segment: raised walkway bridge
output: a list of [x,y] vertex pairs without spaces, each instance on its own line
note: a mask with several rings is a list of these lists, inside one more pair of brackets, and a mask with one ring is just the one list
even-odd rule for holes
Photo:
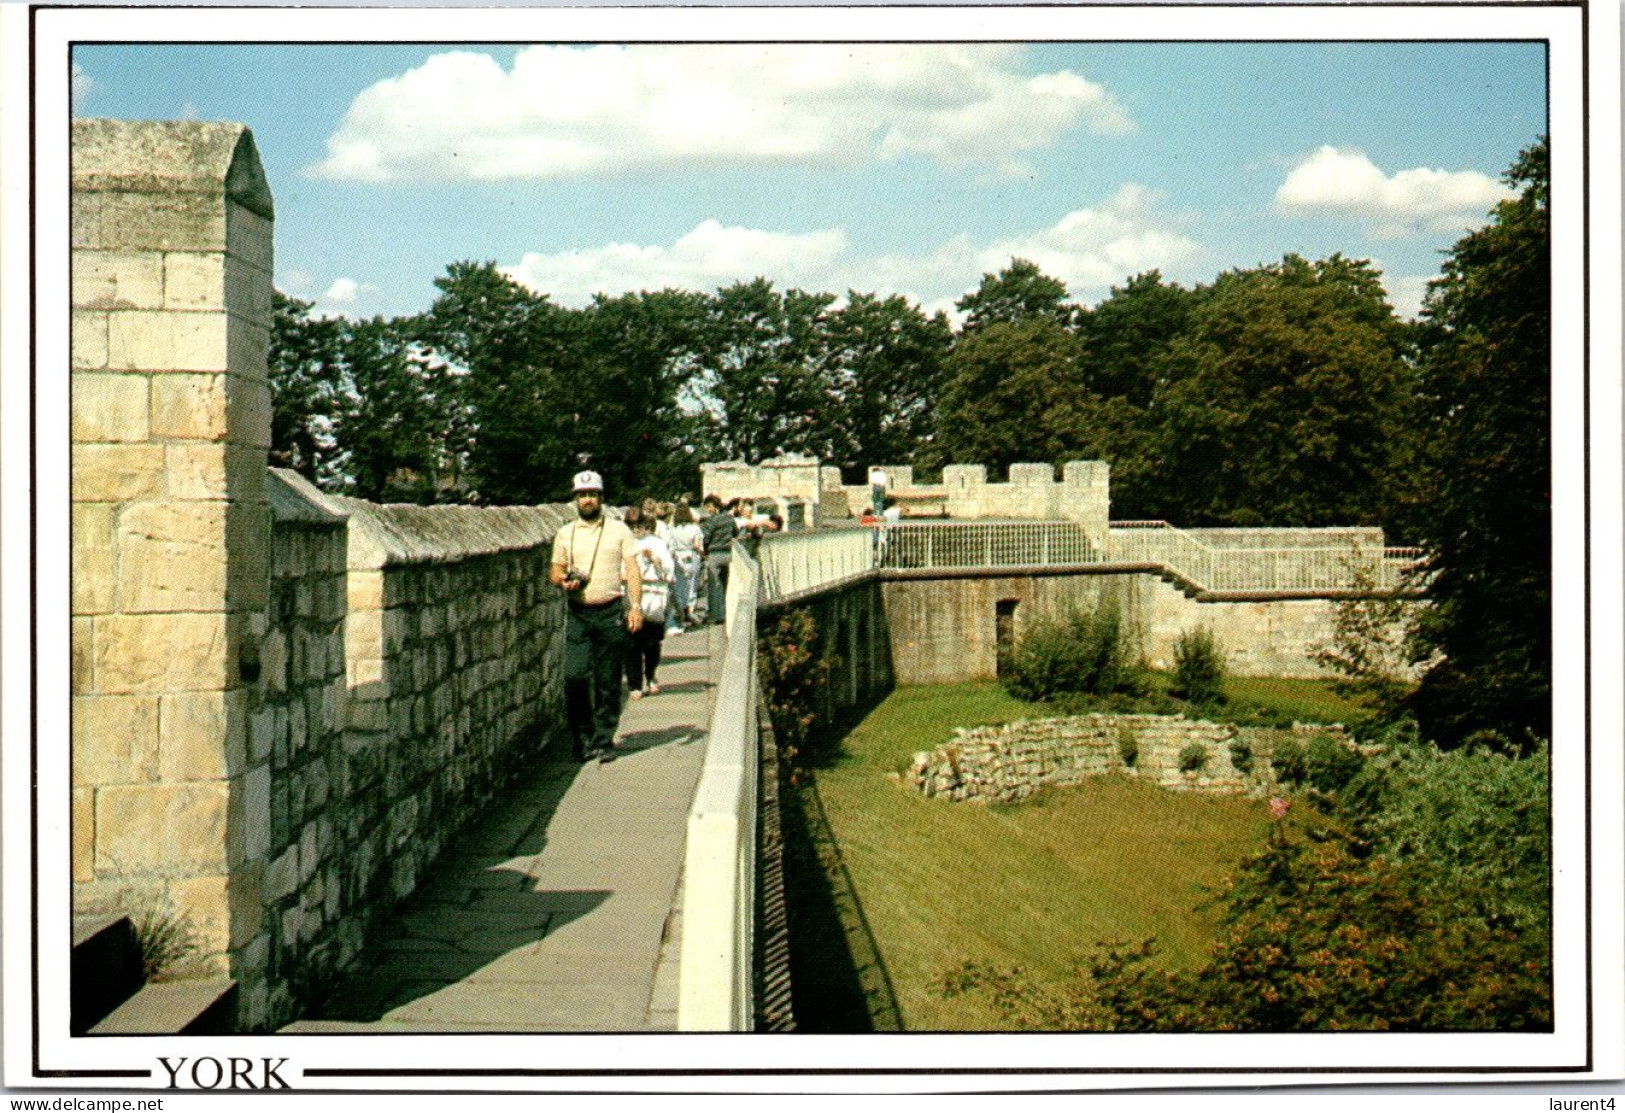
[[879,532],[863,528],[806,531],[766,538],[755,555],[736,553],[729,585],[727,623],[668,637],[660,694],[626,705],[617,760],[606,764],[551,757],[470,825],[394,918],[398,929],[373,944],[354,973],[285,1033],[400,1033],[741,1031],[788,1022],[787,987],[763,976],[761,955],[783,951],[782,917],[764,916],[757,893],[764,873],[760,817],[762,777],[755,656],[758,613],[873,579],[945,578],[984,575],[1144,572],[1158,574],[1198,599],[1313,598],[1415,591],[1419,553],[1406,549],[1224,547],[1160,523],[1115,524],[1103,553],[1071,522],[904,523]]

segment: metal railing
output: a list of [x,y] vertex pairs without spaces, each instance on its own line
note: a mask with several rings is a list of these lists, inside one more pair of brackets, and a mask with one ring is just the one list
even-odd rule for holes
[[881,529],[879,567],[890,569],[975,568],[982,567],[1031,567],[1099,562],[1101,555],[1080,525],[1070,521],[1015,521],[993,522],[964,521],[960,522],[903,522]]
[[1382,548],[1355,544],[1315,547],[1228,548],[1214,546],[1163,521],[1111,523],[1109,538],[1109,559],[1115,563],[1156,564],[1199,590],[1214,592],[1290,592],[1405,591],[1417,588],[1415,573],[1421,562],[1421,550],[1410,548]]
[[876,566],[876,539],[871,529],[856,527],[767,536],[762,539],[758,552],[761,574],[761,601],[775,603],[828,588],[835,584],[855,579],[872,572]]

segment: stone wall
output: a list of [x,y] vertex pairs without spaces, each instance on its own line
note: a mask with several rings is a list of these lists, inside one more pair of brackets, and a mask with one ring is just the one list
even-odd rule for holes
[[72,127],[72,832],[75,913],[150,910],[190,922],[199,947],[185,971],[222,974],[250,958],[260,901],[250,863],[263,852],[268,773],[250,734],[249,709],[266,623],[270,516],[264,487],[271,412],[266,367],[271,305],[272,203],[251,135],[239,125],[75,120]]
[[1160,669],[1171,669],[1179,636],[1204,627],[1213,633],[1233,675],[1313,678],[1327,675],[1311,654],[1333,637],[1337,602],[1313,599],[1236,602],[1197,601],[1154,575],[1139,573],[985,577],[887,582],[882,587],[898,684],[931,684],[996,678],[1000,606],[1012,612],[1009,628],[1016,641],[1038,620],[1059,618],[1072,610],[1092,610],[1104,606],[1117,607],[1148,665]]
[[[1288,729],[1239,727],[1171,716],[1131,714],[1092,714],[954,731],[954,739],[931,753],[917,753],[901,781],[926,795],[982,803],[1010,803],[1028,797],[1044,787],[1078,785],[1092,777],[1115,773],[1133,776],[1172,790],[1263,795],[1274,785],[1269,759],[1282,737],[1305,743],[1315,735],[1329,735],[1345,745],[1353,745],[1343,727],[1297,724]],[[1206,751],[1202,769],[1188,772],[1180,769],[1181,754],[1194,744]],[[1233,745],[1245,746],[1254,758],[1250,771],[1244,774],[1233,761]]]

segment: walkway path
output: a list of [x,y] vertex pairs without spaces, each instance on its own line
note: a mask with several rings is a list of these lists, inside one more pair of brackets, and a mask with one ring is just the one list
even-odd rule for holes
[[687,815],[699,775],[724,637],[715,627],[667,638],[659,695],[628,703],[622,719],[619,756],[612,762],[581,765],[555,754],[469,828],[437,863],[413,897],[393,915],[397,930],[364,955],[356,974],[323,1005],[286,1032],[607,1032],[675,1030],[682,870]]

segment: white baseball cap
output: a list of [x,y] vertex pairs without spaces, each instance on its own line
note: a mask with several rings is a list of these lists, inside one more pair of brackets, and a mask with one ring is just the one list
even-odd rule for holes
[[577,473],[573,478],[573,492],[595,491],[602,492],[603,482],[601,476],[595,471],[588,470]]

